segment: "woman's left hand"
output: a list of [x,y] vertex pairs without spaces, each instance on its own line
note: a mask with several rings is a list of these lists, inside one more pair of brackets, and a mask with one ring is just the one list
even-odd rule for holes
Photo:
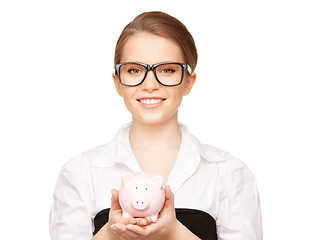
[[136,239],[134,240],[141,239],[170,239],[172,234],[173,234],[179,223],[176,217],[174,205],[174,196],[169,187],[167,186],[165,189],[165,202],[163,207],[159,214],[157,222],[145,225],[141,225],[137,224],[136,225],[128,224],[130,225],[125,225],[118,223],[111,226],[113,228],[119,239],[123,239],[127,240]]

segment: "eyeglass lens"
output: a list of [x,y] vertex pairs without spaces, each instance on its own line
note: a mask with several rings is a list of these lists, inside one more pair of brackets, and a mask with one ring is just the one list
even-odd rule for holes
[[[168,63],[170,64],[164,64],[158,65],[155,69],[156,76],[158,80],[159,81],[163,84],[169,86],[177,85],[182,81],[183,71],[183,67],[178,64],[172,63]],[[138,64],[132,63],[130,64],[125,64],[121,66],[120,67],[120,80],[123,84],[131,86],[137,85],[141,83],[143,81],[146,74],[146,68],[143,66]]]

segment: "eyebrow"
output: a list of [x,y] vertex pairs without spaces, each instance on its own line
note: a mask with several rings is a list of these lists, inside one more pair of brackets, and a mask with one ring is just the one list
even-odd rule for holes
[[166,63],[173,63],[171,62],[180,63],[185,63],[184,61],[168,60],[165,61],[153,63],[149,63],[138,61],[120,61],[120,63],[137,63],[151,65]]

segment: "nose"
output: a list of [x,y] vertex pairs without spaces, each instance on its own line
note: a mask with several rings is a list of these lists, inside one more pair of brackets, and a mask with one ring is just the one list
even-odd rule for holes
[[143,89],[144,89],[151,92],[152,91],[158,89],[159,89],[159,83],[156,78],[154,73],[152,71],[148,71],[146,77],[143,83],[142,84]]

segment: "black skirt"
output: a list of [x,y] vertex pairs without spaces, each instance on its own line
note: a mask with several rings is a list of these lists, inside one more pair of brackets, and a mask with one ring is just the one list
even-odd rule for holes
[[[214,218],[209,214],[205,212],[199,210],[189,209],[184,209],[178,208],[175,209],[176,213],[176,218],[186,227],[194,234],[198,237],[203,240],[217,240],[216,222]],[[109,209],[104,209],[97,214],[94,219],[95,230],[93,234],[95,235],[101,228],[103,226],[108,222],[109,214]]]

